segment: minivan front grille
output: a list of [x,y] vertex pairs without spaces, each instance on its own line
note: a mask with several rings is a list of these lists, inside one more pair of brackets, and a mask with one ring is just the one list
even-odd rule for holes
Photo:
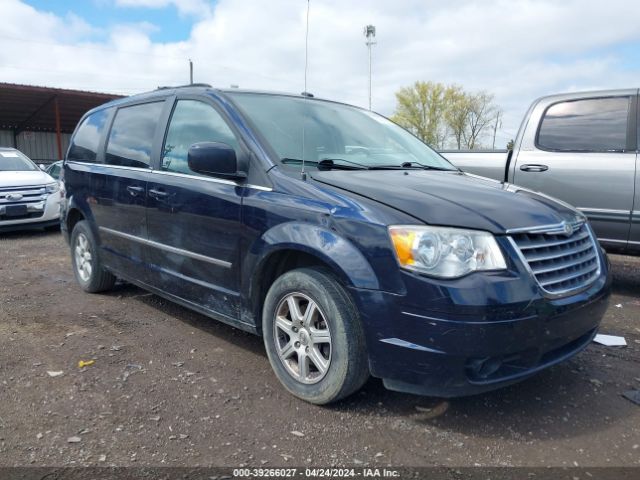
[[512,240],[540,286],[546,293],[556,296],[567,295],[587,287],[596,280],[600,272],[600,265],[596,242],[587,224],[581,221],[569,225],[568,233],[558,233],[558,227],[550,228],[547,232],[533,231],[515,233],[511,235]]

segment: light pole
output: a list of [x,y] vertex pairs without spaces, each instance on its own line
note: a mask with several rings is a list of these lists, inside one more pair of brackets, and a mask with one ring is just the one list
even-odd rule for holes
[[372,107],[371,99],[372,95],[372,46],[376,44],[375,37],[376,33],[376,29],[374,25],[367,25],[364,29],[364,34],[366,38],[366,44],[368,48],[369,62],[369,111]]

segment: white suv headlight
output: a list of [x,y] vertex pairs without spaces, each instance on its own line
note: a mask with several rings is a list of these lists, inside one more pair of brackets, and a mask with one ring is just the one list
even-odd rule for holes
[[402,268],[441,278],[451,278],[460,277],[474,271],[489,270],[506,270],[506,263],[503,255],[493,235],[489,232],[443,227],[401,225],[388,227],[398,262]]
[[45,185],[46,193],[49,194],[55,193],[59,191],[60,190],[60,186],[58,182],[54,182],[56,183],[53,183]]

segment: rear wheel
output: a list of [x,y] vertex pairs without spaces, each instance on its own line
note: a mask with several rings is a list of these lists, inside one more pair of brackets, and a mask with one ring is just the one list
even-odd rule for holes
[[271,365],[278,378],[288,391],[298,397],[315,404],[325,404],[344,398],[361,387],[369,376],[363,330],[356,310],[348,294],[329,271],[318,268],[301,268],[285,273],[274,282],[266,296],[263,314],[263,330],[265,345]]
[[76,279],[82,288],[87,292],[94,293],[108,290],[112,288],[116,281],[116,277],[104,269],[100,261],[97,243],[93,232],[86,221],[82,220],[74,226],[71,237],[71,253],[73,269]]

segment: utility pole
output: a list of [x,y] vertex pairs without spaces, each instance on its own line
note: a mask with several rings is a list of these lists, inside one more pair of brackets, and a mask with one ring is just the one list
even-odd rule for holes
[[373,109],[372,108],[372,100],[371,102],[372,94],[372,46],[376,44],[375,38],[376,34],[376,29],[374,25],[367,25],[364,29],[364,34],[366,38],[366,44],[368,48],[369,66],[369,110]]
[[502,112],[498,111],[496,117],[496,121],[494,126],[492,150],[493,148],[495,151],[495,145],[496,139],[497,129],[500,125],[500,119],[501,113]]
[[193,63],[191,59],[189,59],[190,78],[190,85],[194,84],[193,83]]

